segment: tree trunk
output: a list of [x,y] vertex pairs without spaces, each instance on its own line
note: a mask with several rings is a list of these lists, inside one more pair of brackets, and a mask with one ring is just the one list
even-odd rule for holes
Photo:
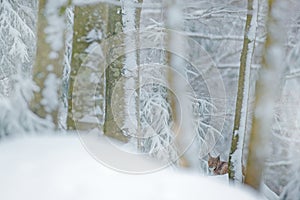
[[[127,142],[129,138],[123,134],[123,127],[125,114],[124,97],[124,79],[122,79],[123,67],[124,60],[123,55],[118,56],[114,55],[115,49],[122,48],[123,43],[122,30],[122,12],[120,6],[110,5],[109,4],[108,13],[107,41],[110,41],[106,50],[107,56],[106,54],[106,58],[108,66],[105,72],[106,78],[105,113],[104,130],[104,134],[122,141]],[[112,59],[117,56],[113,61]]]
[[[140,108],[139,104],[140,98],[140,92],[139,87],[140,83],[139,70],[140,61],[139,42],[140,42],[139,27],[140,20],[141,8],[135,8],[134,6],[135,0],[122,0],[123,8],[123,14],[122,18],[123,24],[123,29],[125,34],[124,43],[125,47],[125,51],[124,68],[123,69],[125,82],[124,86],[125,110],[124,129],[128,130],[128,134],[136,137],[137,141],[137,149],[141,150],[141,139],[142,137],[140,128]],[[142,0],[138,1],[142,4]]]
[[[140,40],[140,25],[142,8],[136,8],[136,18],[135,22],[136,26],[136,43],[137,49],[136,53],[137,71],[137,86],[136,90],[137,94],[137,102],[136,106],[137,114],[137,148],[139,151],[143,151],[143,146],[142,142],[143,135],[141,129],[141,110],[140,103],[141,91],[140,86],[141,88],[140,81],[140,47],[141,49]],[[138,3],[141,4],[143,3],[143,0],[138,0]]]
[[[36,57],[33,69],[33,78],[40,90],[34,94],[34,98],[31,102],[31,110],[39,116],[39,117],[48,119],[58,127],[59,120],[58,122],[59,99],[61,95],[61,81],[60,81],[63,71],[64,45],[64,27],[59,26],[65,22],[64,14],[62,12],[65,5],[64,5],[59,2],[54,3],[50,7],[47,0],[40,0],[39,2],[37,36],[37,50]],[[54,24],[52,21],[56,20]]]
[[267,154],[268,138],[272,131],[271,127],[273,116],[274,102],[277,97],[283,70],[284,70],[284,48],[285,32],[284,34],[285,29],[283,19],[285,14],[283,10],[288,8],[287,2],[279,0],[269,0],[267,27],[267,37],[264,49],[262,64],[262,68],[260,71],[259,78],[256,83],[255,100],[255,109],[250,138],[248,159],[247,163],[246,172],[245,183],[258,190],[259,191],[262,180],[262,174],[264,167],[264,162]]
[[242,166],[243,147],[244,141],[244,137],[246,133],[246,128],[248,105],[249,94],[250,88],[250,83],[251,67],[253,55],[255,44],[257,24],[258,6],[258,0],[248,0],[248,12],[246,20],[244,36],[244,40],[243,47],[240,59],[240,63],[239,76],[237,97],[236,104],[234,126],[232,137],[231,149],[229,157],[229,178],[236,181],[241,182],[243,181]]
[[[74,24],[72,52],[71,69],[69,81],[68,98],[68,107],[67,126],[69,130],[92,128],[98,126],[97,117],[95,111],[95,105],[101,107],[102,104],[97,96],[104,97],[104,82],[102,74],[104,70],[102,67],[101,63],[104,59],[101,54],[102,48],[100,44],[105,34],[107,25],[107,6],[100,2],[99,4],[83,6],[76,6],[74,13]],[[95,120],[87,121],[83,118],[88,116]],[[93,74],[98,80],[91,80],[90,78]]]

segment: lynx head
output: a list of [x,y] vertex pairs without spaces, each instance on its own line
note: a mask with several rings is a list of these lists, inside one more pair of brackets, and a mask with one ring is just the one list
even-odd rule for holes
[[208,153],[209,159],[208,160],[208,164],[209,168],[216,168],[218,165],[220,161],[220,156],[214,157],[213,157],[209,154]]

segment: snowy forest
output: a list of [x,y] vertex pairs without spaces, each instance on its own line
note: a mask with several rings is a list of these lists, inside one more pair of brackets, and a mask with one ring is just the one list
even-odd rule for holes
[[300,0],[0,0],[0,199],[117,199],[237,199],[300,200]]

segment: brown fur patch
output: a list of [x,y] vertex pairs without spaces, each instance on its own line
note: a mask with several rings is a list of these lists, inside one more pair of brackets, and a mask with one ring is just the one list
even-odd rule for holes
[[220,161],[220,156],[216,157],[212,157],[209,153],[208,165],[210,169],[211,168],[213,171],[214,175],[223,175],[228,173],[228,163],[223,161]]

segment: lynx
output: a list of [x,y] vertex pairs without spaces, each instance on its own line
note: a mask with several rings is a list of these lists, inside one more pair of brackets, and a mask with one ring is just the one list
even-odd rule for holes
[[223,175],[228,173],[228,163],[223,161],[220,161],[220,156],[214,157],[213,157],[209,154],[208,164],[209,168],[213,170],[214,175]]

